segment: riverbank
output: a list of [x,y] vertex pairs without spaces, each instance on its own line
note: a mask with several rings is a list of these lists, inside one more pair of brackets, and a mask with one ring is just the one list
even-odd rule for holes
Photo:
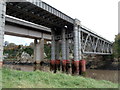
[[[109,81],[114,83],[118,83],[118,70],[101,70],[91,69],[87,69],[86,72],[86,77],[98,80],[104,80]],[[45,72],[49,72],[50,71],[50,67],[49,66],[45,66],[44,64],[44,66],[36,65],[17,65],[13,64],[15,65],[11,64],[3,64],[3,67],[6,67],[11,69],[23,71],[27,72],[31,72],[37,70],[44,71]],[[72,75],[71,71],[70,72]],[[119,72],[120,74],[120,71]]]
[[2,80],[3,88],[118,88],[118,84],[103,80],[96,80],[88,78],[87,78],[80,76],[72,76],[67,74],[59,73],[53,74],[55,73],[47,72],[40,71],[28,72],[20,71],[9,69],[3,68],[2,73],[3,78]]

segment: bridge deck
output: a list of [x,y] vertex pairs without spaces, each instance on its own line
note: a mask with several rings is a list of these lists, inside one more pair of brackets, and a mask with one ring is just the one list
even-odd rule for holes
[[51,29],[43,26],[32,23],[27,21],[23,20],[13,17],[6,15],[6,19],[5,17],[6,21],[5,28],[5,34],[10,35],[18,36],[23,37],[31,38],[35,39],[35,38],[39,39],[43,38],[49,40],[51,40]]
[[7,9],[6,7],[7,13],[6,11],[7,15],[13,16],[27,21],[28,21],[38,24],[48,27],[52,28],[54,27],[61,28],[59,27],[64,27],[65,25],[71,28],[73,27],[71,27],[73,24],[73,19],[59,11],[51,6],[41,1],[39,2],[33,1],[35,2],[25,1],[27,2],[22,3],[24,2],[8,2],[7,5]]
[[[59,35],[59,31],[61,32],[63,27],[67,26],[66,30],[70,32],[68,33],[72,35],[70,36],[74,36],[73,33],[73,31],[75,19],[72,18],[58,10],[51,6],[40,0],[22,0],[22,2],[7,2],[6,10],[6,14],[17,18],[23,19],[23,20],[31,22],[35,24],[42,25],[49,28],[53,29],[57,31],[57,35]],[[89,29],[82,25],[80,25],[81,29],[81,45],[83,53],[88,54],[111,54],[112,52],[112,48],[111,50],[112,44],[112,43],[106,39],[95,33]],[[46,30],[50,31],[49,30],[45,28]],[[34,25],[33,26],[34,28]],[[36,28],[36,25],[35,26]],[[102,46],[99,46],[100,45]]]
[[[59,28],[67,26],[69,30],[73,30],[74,19],[65,14],[58,10],[46,3],[40,0],[22,0],[22,2],[7,2],[7,8],[6,6],[7,10],[6,8],[7,12],[6,10],[7,15],[13,16],[27,21],[32,22],[36,24],[42,25],[50,28],[54,28],[54,27],[58,28],[59,31]],[[82,27],[83,31],[91,33],[97,37],[101,38],[101,39],[106,41],[111,44],[111,42],[107,40],[99,35],[98,35],[89,29],[85,27],[82,24]],[[16,0],[12,0],[14,1]]]

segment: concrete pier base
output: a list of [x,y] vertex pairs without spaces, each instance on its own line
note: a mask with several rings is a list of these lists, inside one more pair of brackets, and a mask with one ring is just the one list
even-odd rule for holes
[[39,70],[40,70],[40,64],[35,63],[34,66],[34,71]]
[[44,60],[44,39],[37,39],[39,40],[35,39],[34,42],[34,60],[36,64],[40,64],[41,61]]

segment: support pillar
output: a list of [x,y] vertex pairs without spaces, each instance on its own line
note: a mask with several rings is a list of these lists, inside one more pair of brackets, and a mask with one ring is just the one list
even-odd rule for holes
[[82,58],[81,47],[81,27],[79,25],[78,37],[79,50],[78,52],[79,60],[83,59]]
[[62,71],[65,72],[66,70],[66,44],[65,33],[65,29],[62,29]]
[[40,42],[39,44],[38,40],[34,40],[38,42],[34,43],[36,44],[35,47],[35,60],[36,64],[39,64],[40,62],[40,55],[41,57],[40,53],[41,55],[40,48]]
[[44,59],[44,39],[43,38],[41,39],[37,39],[39,40],[35,39],[34,42],[34,59],[35,63],[34,70],[42,70],[42,62]]
[[37,39],[34,39],[34,61],[36,64],[36,49],[37,51],[36,47],[38,42],[37,43]]
[[44,61],[44,39],[42,38],[39,43],[40,43],[40,61]]
[[59,40],[57,41],[56,42],[56,62],[55,60],[56,66],[56,70],[59,70],[60,72],[60,44]]
[[3,48],[4,38],[4,34],[5,24],[5,20],[6,6],[6,2],[5,4],[4,0],[1,0],[0,3],[0,69],[2,67],[3,63]]
[[50,66],[50,70],[53,71],[55,70],[55,31],[51,30],[52,39],[51,46],[51,55]]
[[39,42],[36,38],[34,41],[34,59],[36,64],[40,64],[41,61],[44,60],[44,39],[39,39]]
[[79,48],[78,39],[79,41],[78,36],[78,26],[80,23],[80,21],[76,19],[75,18],[74,27],[74,32],[73,30],[74,34],[74,60],[73,65],[74,63],[73,67],[74,65],[74,69],[72,69],[76,71],[72,73],[75,74],[77,74],[78,76],[79,72],[79,58],[78,53],[79,51],[78,52]]
[[70,73],[70,65],[69,52],[70,52],[69,47],[69,39],[66,39],[66,72],[69,73]]
[[78,32],[79,39],[78,37],[79,41],[78,43],[79,45],[79,52],[78,53],[80,62],[79,60],[79,75],[81,75],[85,76],[86,72],[86,60],[84,60],[82,59],[81,46],[81,28],[79,24],[79,34]]
[[81,47],[81,27],[79,25],[78,35],[78,39],[79,49],[78,53],[79,59],[79,75],[81,75],[82,71],[82,67],[81,62],[82,58]]

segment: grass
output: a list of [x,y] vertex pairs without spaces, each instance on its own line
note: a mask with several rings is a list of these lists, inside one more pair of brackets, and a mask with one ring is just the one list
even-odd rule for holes
[[2,79],[3,77],[2,82],[3,88],[118,88],[118,84],[113,83],[108,81],[102,80],[96,80],[88,78],[87,78],[80,76],[72,76],[67,74],[59,73],[55,74],[50,72],[37,71],[31,72],[27,72],[14,70],[3,68],[2,73]]

